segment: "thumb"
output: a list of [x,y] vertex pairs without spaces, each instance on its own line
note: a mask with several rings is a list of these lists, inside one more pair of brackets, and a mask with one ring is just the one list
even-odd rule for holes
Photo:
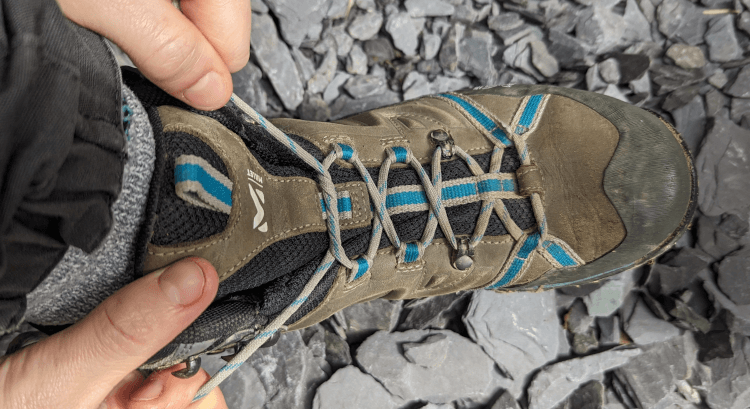
[[[23,350],[26,354],[17,360],[22,362],[15,367],[11,362],[9,374],[37,384],[21,387],[27,392],[55,398],[55,403],[70,404],[58,407],[96,407],[119,382],[162,348],[195,320],[214,299],[218,286],[218,277],[216,271],[207,261],[196,258],[189,258],[144,277],[121,289],[93,310],[85,319],[61,332]],[[36,401],[45,401],[44,396],[37,396]]]
[[143,75],[165,91],[193,107],[203,110],[215,110],[226,104],[232,94],[232,80],[228,67],[220,55],[197,27],[168,1],[119,0],[115,1],[87,0],[59,0],[59,4],[67,17],[79,24],[105,36],[114,42],[128,54]]

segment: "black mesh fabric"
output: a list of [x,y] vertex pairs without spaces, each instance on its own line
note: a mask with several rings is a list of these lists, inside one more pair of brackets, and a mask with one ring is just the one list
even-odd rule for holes
[[[215,302],[185,331],[174,341],[187,344],[229,335],[254,323],[274,318],[296,298],[313,274],[329,245],[327,233],[309,233],[299,235],[271,245],[263,250],[220,285]],[[154,243],[165,245],[192,241],[221,231],[226,223],[226,215],[197,208],[181,201],[174,193],[173,166],[174,157],[180,152],[190,152],[205,158],[225,175],[226,170],[218,156],[212,156],[184,135],[175,133],[163,136],[167,158],[163,186],[159,193],[159,212],[153,238]],[[160,105],[174,105],[212,118],[240,136],[261,166],[272,175],[306,177],[316,180],[316,173],[289,150],[270,136],[266,130],[242,120],[242,113],[231,105],[214,112],[202,112],[190,108],[130,73],[123,77],[147,108]],[[391,216],[401,241],[410,242],[421,240],[428,218],[428,212],[414,212]],[[454,234],[469,235],[473,233],[481,206],[479,202],[446,209]],[[324,299],[338,272],[339,264],[335,262],[308,299],[286,323],[291,324],[310,312]],[[371,231],[369,227],[342,231],[342,242],[347,255],[351,257],[363,254],[369,245]],[[530,201],[526,199],[504,201],[512,217],[522,229],[532,228],[535,223]],[[416,171],[410,168],[396,168],[389,172],[388,187],[421,184]],[[445,181],[471,176],[468,166],[459,158],[442,163],[441,172]],[[333,164],[329,170],[335,183],[363,180],[357,171]],[[514,172],[521,163],[515,148],[507,148],[503,157],[501,172]],[[288,135],[300,146],[322,162],[325,155],[314,145],[298,135]],[[508,234],[497,216],[493,214],[485,235],[498,236]],[[472,156],[484,172],[488,171],[491,154]],[[371,177],[377,183],[379,168],[368,168]],[[384,233],[379,244],[381,248],[392,245]],[[443,231],[438,228],[435,238],[445,237]],[[177,224],[190,226],[180,230]],[[167,212],[175,214],[163,218]],[[430,174],[430,165],[424,168]]]

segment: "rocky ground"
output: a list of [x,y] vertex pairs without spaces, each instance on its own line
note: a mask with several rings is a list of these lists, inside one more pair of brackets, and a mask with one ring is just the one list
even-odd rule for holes
[[[537,293],[498,294],[481,291],[403,302],[378,300],[348,308],[313,328],[284,334],[276,345],[259,351],[221,386],[230,408],[532,408],[685,408],[738,409],[750,407],[750,216],[750,57],[750,0],[512,0],[253,0],[252,62],[235,75],[235,92],[266,116],[329,120],[428,94],[471,87],[515,83],[547,83],[599,92],[658,112],[675,123],[695,157],[701,185],[699,212],[691,230],[671,251],[655,263],[594,285]],[[203,365],[212,374],[225,363],[217,357],[208,357]]]

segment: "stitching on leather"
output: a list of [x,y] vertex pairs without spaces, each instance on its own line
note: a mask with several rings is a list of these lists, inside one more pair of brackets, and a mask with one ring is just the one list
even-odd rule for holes
[[356,210],[353,213],[352,219],[346,222],[342,222],[342,227],[345,227],[358,224],[365,222],[370,218],[365,210],[369,201],[366,200],[364,192],[361,188],[361,182],[351,182],[341,185],[344,187],[352,186],[348,190],[354,198],[353,203],[361,203],[361,205],[356,206]]

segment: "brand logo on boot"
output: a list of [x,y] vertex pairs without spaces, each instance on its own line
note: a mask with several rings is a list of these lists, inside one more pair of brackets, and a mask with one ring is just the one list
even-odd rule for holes
[[[265,214],[263,206],[265,202],[264,194],[262,190],[263,188],[263,178],[247,168],[247,174],[249,190],[256,208],[256,214],[253,220],[253,228],[265,233],[268,231],[268,227],[267,222],[263,222],[264,216]],[[257,189],[253,184],[258,185]]]

